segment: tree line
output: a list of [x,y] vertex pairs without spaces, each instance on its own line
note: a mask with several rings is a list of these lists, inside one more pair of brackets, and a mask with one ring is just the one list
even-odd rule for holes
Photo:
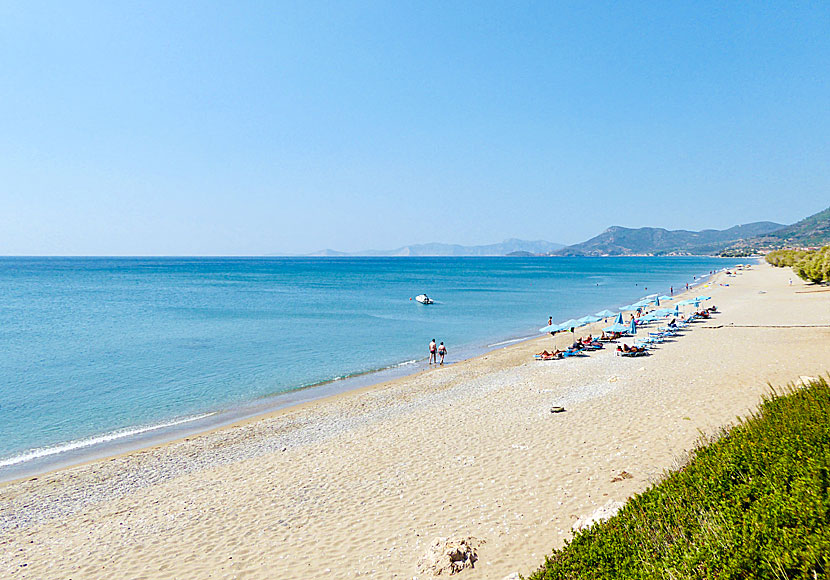
[[778,250],[768,253],[765,260],[775,267],[791,267],[798,276],[806,281],[817,283],[830,282],[830,245],[814,250]]

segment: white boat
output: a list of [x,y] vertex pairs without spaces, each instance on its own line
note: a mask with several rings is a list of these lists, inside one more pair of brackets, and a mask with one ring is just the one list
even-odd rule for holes
[[429,298],[426,294],[422,294],[415,297],[416,301],[422,304],[432,304],[433,300]]

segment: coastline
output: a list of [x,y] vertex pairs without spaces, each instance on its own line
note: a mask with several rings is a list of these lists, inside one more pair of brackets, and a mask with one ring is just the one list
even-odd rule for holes
[[[371,369],[299,387],[220,409],[208,409],[192,415],[168,418],[156,424],[135,425],[104,433],[47,447],[34,449],[0,462],[0,485],[43,474],[180,440],[272,414],[302,404],[321,400],[346,392],[382,384],[388,381],[414,375],[427,370],[426,357],[413,360],[406,360],[376,369]],[[478,357],[495,349],[535,339],[539,336],[518,336],[514,333],[491,341],[473,342],[453,348],[453,356],[447,363],[454,364]],[[709,274],[704,273],[696,276],[697,280],[690,284],[690,290],[709,279]],[[590,325],[584,328],[595,328],[599,325]],[[11,459],[14,463],[3,464]]]
[[[787,286],[788,272],[761,265],[728,280],[731,286],[706,289],[723,313],[641,359],[621,359],[607,349],[576,360],[534,362],[532,352],[571,341],[570,332],[510,345],[476,358],[319,401],[198,436],[2,486],[0,570],[20,578],[202,577],[210,574],[256,578],[348,577],[418,578],[417,561],[434,537],[471,535],[484,540],[478,566],[463,577],[501,579],[514,570],[526,574],[569,535],[572,523],[610,500],[620,501],[646,487],[693,445],[700,433],[711,433],[752,410],[768,387],[827,372],[825,340],[830,334],[826,293],[802,293],[803,283]],[[566,413],[550,414],[550,405],[564,405]],[[624,471],[632,477],[614,481]]]

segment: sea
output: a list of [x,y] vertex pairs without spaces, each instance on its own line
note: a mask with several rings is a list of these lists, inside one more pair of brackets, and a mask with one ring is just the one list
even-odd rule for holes
[[[550,318],[558,322],[626,304],[653,293],[667,294],[701,282],[712,272],[734,265],[734,261],[708,257],[584,257],[208,258],[109,258],[1,257],[0,262],[0,480],[13,479],[187,435],[246,417],[426,369],[429,340],[443,341],[448,348],[447,364],[539,334]],[[423,306],[412,298],[424,292],[435,301]]]

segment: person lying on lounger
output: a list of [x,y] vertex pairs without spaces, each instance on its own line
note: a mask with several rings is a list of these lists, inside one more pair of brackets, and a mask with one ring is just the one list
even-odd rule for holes
[[556,349],[552,352],[548,352],[547,350],[543,350],[540,354],[538,352],[536,356],[546,360],[558,358],[562,358],[562,351]]
[[629,353],[633,353],[644,352],[645,350],[644,348],[635,346],[629,347],[626,343],[621,346],[618,345],[617,350],[619,352]]

